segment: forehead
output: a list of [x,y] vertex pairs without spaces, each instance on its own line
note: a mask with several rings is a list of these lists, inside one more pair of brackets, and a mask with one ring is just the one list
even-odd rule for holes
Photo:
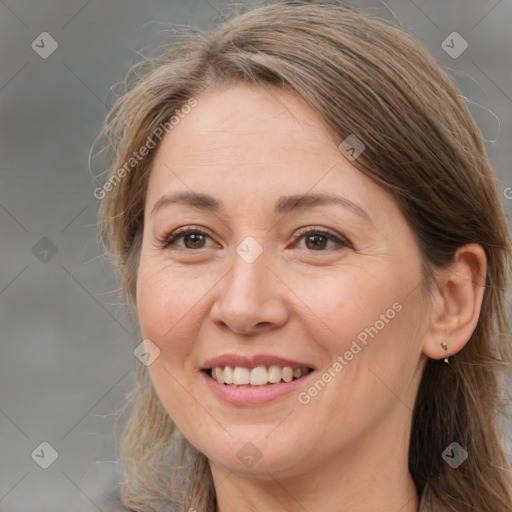
[[276,198],[285,194],[304,194],[309,191],[319,192],[348,191],[356,197],[364,190],[367,195],[385,194],[383,190],[348,162],[343,156],[318,115],[299,96],[277,89],[269,91],[246,84],[235,84],[197,98],[197,105],[163,138],[154,161],[149,184],[147,202],[150,207],[166,192],[184,190],[222,195],[227,202],[242,198],[249,204],[256,201],[274,204]]
[[299,96],[274,88],[267,90],[252,85],[240,83],[207,93],[197,99],[197,104],[164,138],[157,153],[164,154],[177,149],[182,153],[199,158],[203,155],[211,157],[218,151],[220,156],[229,151],[230,159],[235,158],[237,162],[247,163],[252,160],[256,162],[279,158],[276,150],[282,147],[287,150],[286,158],[293,158],[294,154],[302,153],[301,148],[307,146],[310,151],[336,151],[336,146],[329,136],[320,118]]

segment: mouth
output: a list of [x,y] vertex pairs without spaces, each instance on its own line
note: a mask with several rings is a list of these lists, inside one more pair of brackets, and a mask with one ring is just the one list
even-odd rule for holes
[[234,366],[225,365],[227,366],[217,366],[203,370],[209,378],[225,386],[236,388],[257,388],[273,386],[284,383],[300,380],[313,371],[310,367],[294,368],[288,366],[270,365],[266,366],[262,365],[254,367]]
[[301,362],[288,359],[275,355],[262,354],[250,356],[232,353],[217,356],[204,362],[200,372],[203,376],[208,389],[223,402],[236,406],[262,406],[294,394],[301,388],[306,386],[316,372],[316,368],[303,361]]

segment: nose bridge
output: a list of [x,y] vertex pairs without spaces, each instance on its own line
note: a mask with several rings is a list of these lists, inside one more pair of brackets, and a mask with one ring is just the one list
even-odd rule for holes
[[236,332],[247,332],[262,324],[273,325],[278,325],[286,320],[286,309],[284,303],[276,293],[276,289],[270,281],[275,278],[270,268],[269,254],[265,252],[263,247],[251,237],[247,237],[238,246],[232,260],[230,272],[226,275],[211,311],[212,321],[226,325]]
[[265,299],[265,294],[270,291],[268,279],[268,275],[270,271],[268,267],[268,259],[267,255],[259,243],[257,248],[253,242],[249,241],[242,241],[236,249],[236,253],[233,257],[232,266],[224,293],[225,298],[235,301],[240,309],[255,306],[255,303],[259,303]]
[[[232,267],[228,279],[230,289],[238,294],[244,290],[244,287],[251,288],[261,283],[267,279],[266,275],[269,271],[268,267],[269,263],[269,251],[264,249],[264,234],[252,236],[250,235],[244,237],[234,248],[235,249],[230,263]],[[256,293],[258,289],[253,289],[251,293]]]

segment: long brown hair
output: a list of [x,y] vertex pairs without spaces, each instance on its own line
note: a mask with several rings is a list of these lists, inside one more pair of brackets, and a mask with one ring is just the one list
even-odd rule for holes
[[[414,409],[408,466],[420,495],[427,483],[450,511],[509,512],[512,508],[510,471],[500,440],[499,413],[504,406],[499,381],[511,367],[510,334],[506,313],[506,290],[511,270],[511,242],[492,169],[480,133],[455,83],[419,42],[389,22],[363,15],[334,2],[322,3],[282,1],[233,15],[209,32],[182,28],[157,57],[133,66],[126,80],[126,90],[108,115],[99,138],[107,140],[104,148],[111,156],[107,171],[111,185],[101,191],[98,238],[110,255],[130,311],[136,315],[135,292],[147,182],[156,148],[126,168],[131,155],[151,139],[158,147],[157,129],[192,99],[231,82],[248,82],[261,87],[285,87],[297,93],[320,115],[337,145],[352,133],[365,144],[365,150],[352,164],[392,194],[415,234],[424,260],[425,288],[434,287],[433,268],[448,266],[457,248],[470,242],[482,245],[488,259],[485,294],[477,328],[464,348],[450,359],[450,365],[430,359],[425,368]],[[190,507],[203,512],[215,512],[215,491],[207,460],[178,431],[156,395],[145,367],[137,362],[137,382],[120,417],[118,438],[125,479],[122,488],[123,504],[133,511],[186,510]],[[455,440],[469,453],[468,461],[453,471],[440,455]]]

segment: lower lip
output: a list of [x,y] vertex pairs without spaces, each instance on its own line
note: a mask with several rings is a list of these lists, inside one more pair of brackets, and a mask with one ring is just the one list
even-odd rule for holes
[[207,384],[216,395],[223,400],[234,405],[242,406],[259,405],[268,403],[291,393],[304,384],[315,371],[312,371],[306,375],[300,378],[287,383],[284,382],[262,386],[246,387],[234,387],[220,383],[212,378],[205,370],[201,372],[206,380]]

